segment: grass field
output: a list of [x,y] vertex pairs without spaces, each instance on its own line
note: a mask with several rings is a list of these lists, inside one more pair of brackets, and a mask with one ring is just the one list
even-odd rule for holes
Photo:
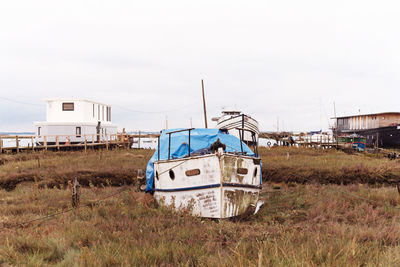
[[[63,266],[128,266],[133,265],[198,266],[400,266],[400,197],[394,185],[399,177],[399,162],[366,155],[350,155],[340,152],[309,149],[279,148],[270,150],[262,149],[264,185],[262,198],[265,202],[257,215],[241,220],[210,220],[193,217],[184,212],[176,212],[167,207],[159,207],[150,195],[137,191],[136,169],[144,167],[152,151],[97,151],[86,154],[82,152],[13,155],[0,157],[0,180],[2,188],[0,194],[0,265],[9,266],[19,265],[36,266],[54,265]],[[66,213],[61,212],[71,207],[71,194],[67,182],[76,176],[82,182],[81,207]],[[48,220],[23,223],[53,213],[61,214]],[[357,174],[351,181],[351,173]],[[107,186],[125,184],[121,186]]]

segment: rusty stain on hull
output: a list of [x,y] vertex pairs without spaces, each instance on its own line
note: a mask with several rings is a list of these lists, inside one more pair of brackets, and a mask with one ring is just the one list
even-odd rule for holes
[[[212,218],[225,218],[238,216],[246,213],[252,207],[256,207],[260,189],[256,187],[252,188],[241,187],[241,185],[256,186],[260,186],[260,181],[253,175],[256,168],[260,174],[259,165],[254,164],[253,157],[229,154],[225,153],[207,155],[194,157],[190,159],[155,162],[155,169],[160,175],[159,180],[155,180],[155,188],[174,190],[169,192],[155,191],[155,197],[163,204],[172,206],[176,209],[190,209],[193,215]],[[179,166],[174,168],[175,175],[175,179],[171,179],[166,171],[175,166]],[[196,169],[200,172],[198,175],[188,177],[185,172]],[[195,188],[193,189],[180,191],[179,188],[186,188]],[[240,171],[242,174],[237,171],[241,169],[247,169],[247,173]],[[214,188],[203,188],[212,184]],[[185,161],[182,165],[178,163]],[[224,184],[230,184],[228,187]]]

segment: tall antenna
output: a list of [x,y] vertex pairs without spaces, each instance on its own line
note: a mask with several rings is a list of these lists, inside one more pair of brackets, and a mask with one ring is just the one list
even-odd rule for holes
[[279,117],[277,117],[277,132],[279,132]]
[[202,88],[203,104],[204,117],[205,123],[205,128],[208,128],[207,122],[206,107],[205,97],[204,88],[204,82],[202,78],[201,82],[202,84]]

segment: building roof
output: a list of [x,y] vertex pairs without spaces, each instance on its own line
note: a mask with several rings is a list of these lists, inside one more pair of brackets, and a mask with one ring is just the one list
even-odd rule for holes
[[334,117],[331,119],[336,119],[349,118],[353,117],[368,116],[375,116],[391,114],[399,115],[400,117],[400,112],[380,112],[382,113],[378,113],[362,114],[346,116]]
[[47,98],[42,100],[46,102],[55,101],[73,101],[88,102],[101,105],[108,106],[112,106],[109,104],[107,104],[95,101],[82,98],[68,97],[61,97],[57,98]]

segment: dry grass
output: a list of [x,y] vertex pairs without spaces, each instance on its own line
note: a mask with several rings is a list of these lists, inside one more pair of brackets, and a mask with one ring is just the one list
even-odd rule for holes
[[[9,266],[45,266],[51,265],[64,266],[241,266],[400,266],[400,198],[395,187],[372,187],[367,184],[336,185],[330,184],[265,183],[262,195],[265,202],[258,214],[245,220],[210,220],[193,217],[184,212],[176,212],[166,207],[158,207],[150,195],[138,192],[135,186],[129,185],[129,190],[99,203],[83,206],[117,191],[119,187],[97,187],[92,183],[87,187],[82,188],[81,208],[46,221],[15,227],[22,222],[70,208],[70,189],[40,188],[31,182],[21,182],[12,191],[0,190],[0,227],[7,227],[0,230],[0,265]],[[30,155],[24,160],[9,159],[5,165],[0,166],[0,178],[3,182],[19,172],[40,174],[43,182],[50,182],[52,178],[61,175],[64,167],[68,174],[82,170],[97,173],[107,171],[127,174],[145,163],[152,152],[146,151],[111,151],[91,153],[87,156],[80,152],[41,155],[41,169],[37,168],[36,155]],[[361,156],[347,155],[336,151],[324,152],[312,150],[279,149],[275,150],[261,150],[264,166],[268,173],[274,165],[293,171],[300,167],[312,173],[320,169],[336,173],[336,168],[353,168],[362,162],[365,169],[375,171],[386,166],[391,171],[397,171],[397,162]],[[320,164],[331,159],[332,163]],[[285,156],[290,153],[289,161]]]
[[100,151],[84,153],[85,152],[61,152],[57,153],[53,152],[43,153],[12,155],[3,155],[0,159],[3,163],[0,167],[0,187],[9,190],[13,190],[17,184],[25,181],[36,182],[39,187],[64,187],[73,177],[77,177],[82,185],[87,186],[91,183],[96,186],[107,185],[112,185],[116,186],[124,184],[132,184],[137,174],[137,169],[144,169],[153,152],[149,150],[117,150],[115,151]]
[[399,160],[390,160],[381,156],[357,153],[353,154],[347,154],[341,151],[303,148],[278,147],[270,149],[265,148],[260,150],[260,155],[263,160],[263,179],[267,181],[278,182],[285,182],[330,184],[328,183],[339,184],[366,183],[377,186],[397,184],[400,180],[400,164]]
[[[298,265],[313,266],[395,266],[400,264],[400,223],[399,216],[400,198],[393,188],[374,189],[367,186],[301,185],[290,187],[282,185],[280,191],[274,191],[270,186],[266,187],[263,196],[266,202],[257,215],[245,220],[238,221],[222,220],[204,220],[190,216],[184,212],[178,213],[164,207],[158,207],[150,195],[137,192],[133,189],[94,205],[86,206],[48,221],[33,223],[24,227],[11,227],[19,223],[70,207],[70,194],[69,190],[47,189],[36,189],[26,184],[21,184],[12,192],[0,191],[0,225],[10,226],[10,229],[2,229],[0,235],[0,262],[5,265],[19,265],[42,266],[56,264],[60,266],[120,266],[167,265],[257,266],[260,261],[263,266],[294,266]],[[83,188],[82,204],[100,198],[118,190],[114,187],[102,188]],[[341,192],[355,194],[377,201],[378,206]]]

